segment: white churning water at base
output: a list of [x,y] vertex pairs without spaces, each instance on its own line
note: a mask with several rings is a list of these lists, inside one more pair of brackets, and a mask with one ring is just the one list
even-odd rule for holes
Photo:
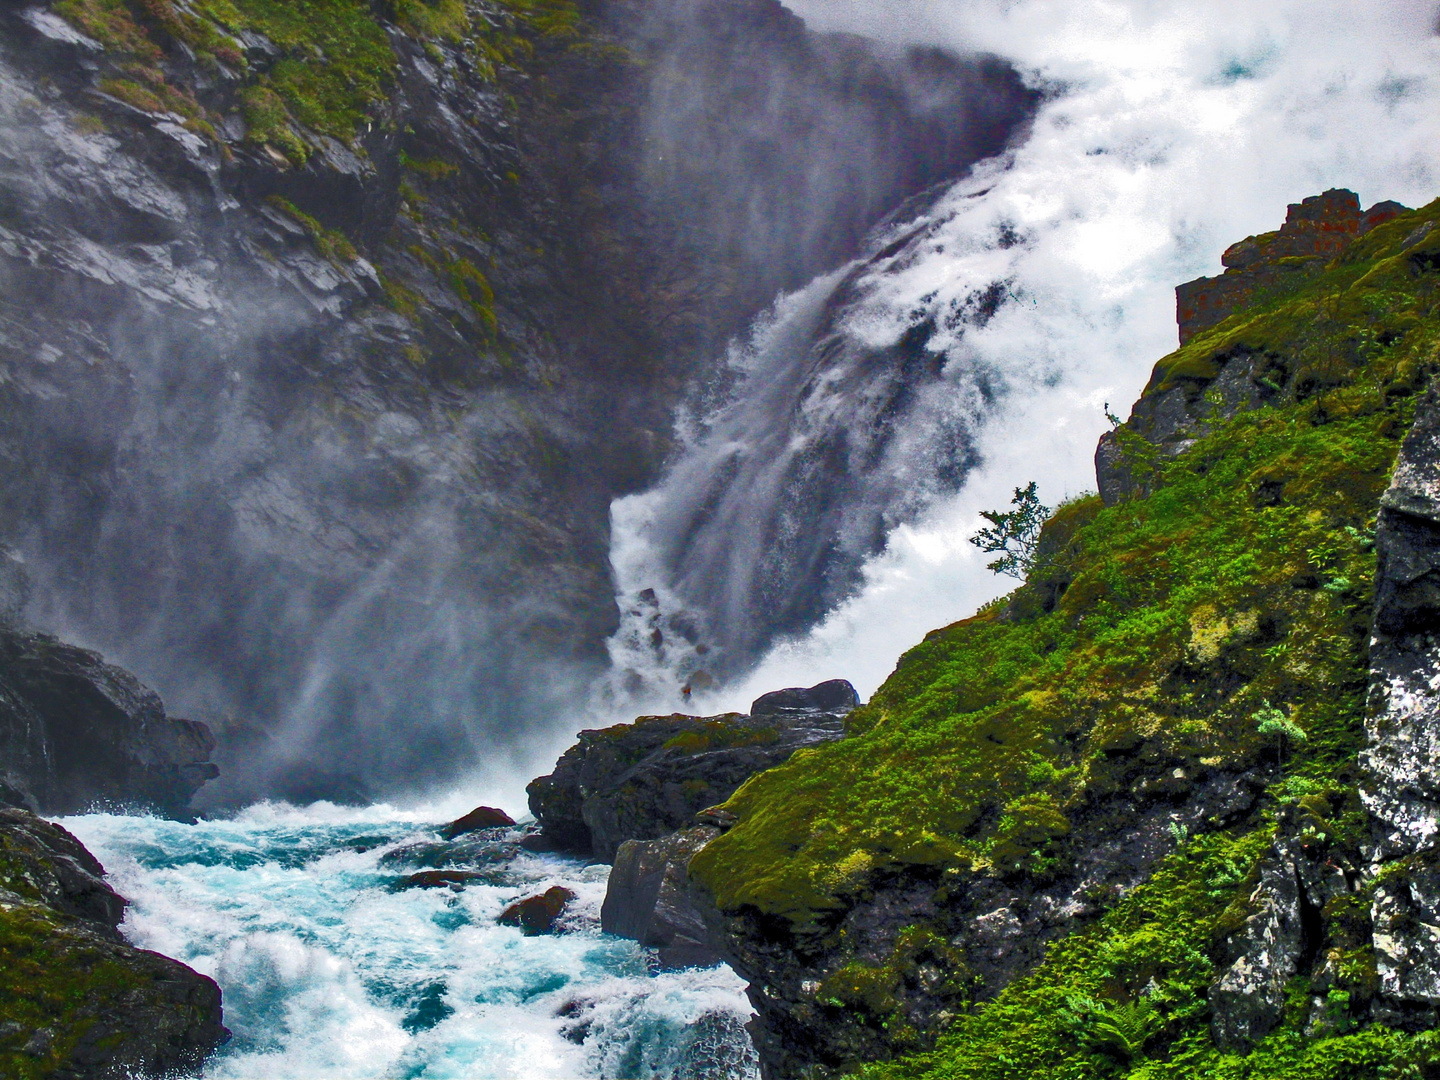
[[[131,942],[181,960],[220,983],[231,1041],[205,1069],[208,1080],[479,1080],[483,1078],[748,1080],[758,1074],[744,1025],[752,1015],[740,979],[726,967],[658,972],[649,950],[599,932],[599,912],[609,868],[555,855],[513,854],[481,866],[487,876],[462,888],[392,890],[392,884],[418,867],[383,858],[403,845],[437,840],[435,823],[385,805],[360,809],[260,804],[231,818],[190,825],[147,817],[93,814],[62,821],[104,864],[114,887],[133,902],[122,929]],[[528,937],[495,921],[506,905],[559,884],[578,894],[554,935]]]

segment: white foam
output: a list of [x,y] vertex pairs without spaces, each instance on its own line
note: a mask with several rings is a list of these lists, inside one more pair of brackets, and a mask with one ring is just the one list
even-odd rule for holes
[[[954,363],[985,364],[1010,390],[980,434],[985,463],[960,492],[895,531],[885,552],[868,565],[863,589],[802,640],[778,646],[749,678],[700,704],[738,709],[759,691],[847,676],[868,695],[927,630],[967,616],[1014,583],[993,577],[966,540],[982,523],[979,510],[1007,506],[1013,488],[1035,479],[1048,503],[1094,487],[1093,453],[1106,401],[1122,414],[1143,387],[1154,363],[1175,347],[1174,285],[1220,269],[1217,256],[1233,240],[1280,225],[1287,204],[1335,185],[1355,189],[1367,203],[1391,198],[1419,206],[1440,195],[1440,56],[1433,3],[1359,0],[1174,0],[789,0],[790,7],[818,24],[905,42],[931,42],[997,52],[1054,94],[1036,117],[1033,133],[1006,164],[958,186],[933,214],[937,221],[917,258],[884,266],[869,278],[869,301],[850,321],[848,331],[877,345],[889,344],[922,319],[955,309],[979,284],[1008,279],[1013,298],[985,328],[933,343]],[[1002,252],[979,241],[1003,222],[1025,241]]]
[[[267,803],[228,820],[186,825],[152,818],[88,815],[64,821],[104,863],[116,888],[133,901],[122,929],[134,943],[182,960],[220,982],[233,1041],[205,1069],[210,1080],[379,1080],[383,1078],[606,1078],[632,1075],[613,1071],[617,1062],[649,1061],[645,1075],[676,1076],[697,1053],[692,1026],[702,1020],[721,1035],[709,1050],[741,1063],[724,1077],[750,1080],[754,1061],[740,1027],[750,1014],[740,981],[725,969],[652,974],[645,949],[599,933],[598,918],[609,869],[558,857],[523,854],[495,867],[495,882],[452,889],[390,890],[389,883],[414,866],[386,867],[381,856],[402,844],[434,838],[433,823],[382,808],[293,807]],[[529,938],[495,920],[508,904],[561,883],[578,895],[561,920],[562,933]],[[429,995],[427,1022],[415,1023],[416,1008]]]

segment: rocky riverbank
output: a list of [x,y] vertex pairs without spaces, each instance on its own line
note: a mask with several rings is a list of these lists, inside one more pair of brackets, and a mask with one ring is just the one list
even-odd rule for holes
[[223,1026],[220,990],[214,982],[178,962],[128,945],[117,931],[127,903],[105,882],[103,867],[70,833],[21,809],[0,809],[0,1022],[0,1072],[17,1080],[172,1075],[194,1071],[229,1035]]

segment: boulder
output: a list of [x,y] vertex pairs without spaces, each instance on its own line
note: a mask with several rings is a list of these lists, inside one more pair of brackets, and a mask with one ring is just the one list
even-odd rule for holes
[[485,829],[514,826],[516,822],[502,810],[490,807],[480,806],[444,827],[441,832],[443,839],[450,840],[464,834]]
[[216,743],[206,724],[168,716],[160,697],[125,670],[106,663],[101,656],[46,635],[25,632],[0,624],[0,801],[55,814],[77,813],[99,802],[141,806],[184,817],[191,796],[219,770],[209,759]]
[[453,870],[428,870],[414,873],[396,882],[393,887],[396,892],[414,888],[436,888],[454,886],[462,886],[476,880],[488,879],[490,875],[477,871]]
[[230,1035],[222,1025],[220,988],[210,979],[171,959],[128,945],[117,930],[127,902],[104,882],[102,865],[68,832],[21,809],[0,809],[0,968],[8,976],[0,982],[0,1076],[42,1075],[75,1077],[189,1075]]
[[555,885],[542,894],[524,899],[509,906],[498,918],[500,924],[520,927],[525,936],[533,936],[550,932],[567,905],[577,897],[574,891]]
[[708,966],[720,963],[722,959],[709,942],[704,918],[691,898],[688,885],[688,868],[691,858],[723,831],[711,825],[698,825],[652,841],[628,840],[620,846],[609,881],[601,913],[602,930],[660,950],[660,961],[665,967]]
[[830,680],[809,688],[788,688],[764,694],[753,702],[750,709],[750,716],[783,716],[812,713],[846,714],[860,705],[859,697],[853,686],[846,680]]
[[837,680],[806,689],[788,689],[757,698],[751,713],[699,717],[684,715],[642,717],[631,724],[581,732],[576,744],[559,759],[552,774],[537,779],[528,786],[529,804],[546,837],[558,848],[613,862],[621,844],[629,839],[653,840],[692,824],[697,811],[725,802],[751,775],[785,762],[796,750],[844,737],[844,718],[859,702],[851,684]]

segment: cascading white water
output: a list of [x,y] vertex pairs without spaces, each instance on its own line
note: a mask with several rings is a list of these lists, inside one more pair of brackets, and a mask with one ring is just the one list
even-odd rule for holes
[[[984,164],[914,220],[876,238],[877,255],[781,301],[738,357],[742,373],[730,397],[692,431],[662,485],[614,506],[613,560],[625,622],[611,646],[621,686],[648,704],[669,704],[697,670],[726,677],[704,706],[740,708],[758,692],[843,675],[868,693],[927,630],[965,616],[1005,588],[968,544],[982,509],[1006,506],[1013,488],[1035,478],[1048,503],[1094,487],[1092,457],[1107,402],[1120,411],[1139,394],[1152,365],[1175,346],[1173,286],[1218,268],[1218,255],[1231,241],[1279,226],[1287,204],[1335,185],[1419,206],[1440,192],[1440,55],[1433,3],[1281,0],[1277,3],[1093,0],[1059,6],[1046,0],[791,0],[792,8],[818,25],[892,39],[994,50],[1050,93],[1026,138],[1006,159]],[[908,394],[901,410],[873,409],[873,392],[891,376],[873,361],[910,349],[926,361],[905,368]],[[825,442],[827,431],[882,453],[820,457],[825,473],[796,487],[791,463]],[[817,559],[786,558],[796,527],[808,531]],[[788,621],[769,619],[766,599],[795,599]],[[694,649],[691,640],[730,652],[718,663]],[[793,513],[808,497],[825,512],[802,520]]]
[[[455,888],[395,890],[396,883],[415,867],[392,859],[397,847],[436,839],[431,815],[381,805],[358,810],[320,804],[304,809],[262,803],[232,818],[189,825],[152,818],[94,814],[63,821],[103,862],[115,887],[133,901],[122,929],[134,943],[181,960],[220,982],[231,1040],[203,1070],[207,1080],[447,1080],[664,1077],[668,1080],[755,1080],[756,1062],[743,1026],[751,1014],[741,981],[725,967],[658,972],[646,949],[600,933],[597,921],[608,869],[564,857],[518,854],[497,843],[483,879]],[[556,934],[528,937],[495,921],[506,904],[558,883],[577,893]]]

